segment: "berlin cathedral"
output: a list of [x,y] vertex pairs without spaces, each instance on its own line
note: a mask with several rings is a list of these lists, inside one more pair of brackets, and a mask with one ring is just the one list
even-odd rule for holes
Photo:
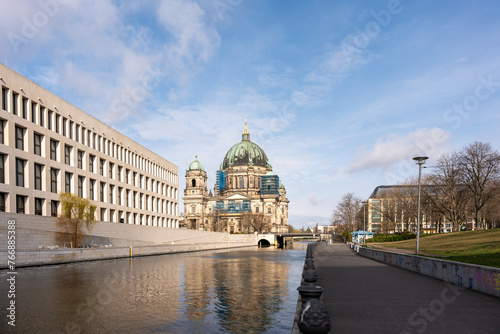
[[241,142],[232,146],[226,154],[220,168],[216,173],[216,181],[213,192],[207,190],[207,174],[201,162],[197,158],[190,165],[186,173],[186,185],[184,193],[184,221],[188,228],[193,229],[234,233],[273,232],[281,233],[288,232],[288,205],[289,201],[286,197],[286,191],[278,176],[273,171],[265,152],[256,144],[251,141],[247,126],[246,120]]

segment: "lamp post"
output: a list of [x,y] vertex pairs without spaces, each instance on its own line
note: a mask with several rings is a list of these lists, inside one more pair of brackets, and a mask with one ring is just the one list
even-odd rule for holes
[[367,201],[364,201],[362,202],[363,206],[363,227],[364,225],[363,232],[363,244],[366,244],[366,218],[365,214]]
[[421,220],[420,213],[421,191],[421,172],[422,164],[425,164],[425,161],[429,158],[425,156],[418,156],[413,158],[413,159],[419,166],[418,188],[418,196],[417,217],[417,225],[416,246],[416,253],[418,256],[419,252],[419,244],[420,226]]

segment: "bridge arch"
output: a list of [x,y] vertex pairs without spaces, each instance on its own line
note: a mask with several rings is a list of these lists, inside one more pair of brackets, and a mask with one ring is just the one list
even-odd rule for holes
[[258,247],[270,247],[271,245],[269,241],[270,240],[268,240],[264,238],[258,241]]

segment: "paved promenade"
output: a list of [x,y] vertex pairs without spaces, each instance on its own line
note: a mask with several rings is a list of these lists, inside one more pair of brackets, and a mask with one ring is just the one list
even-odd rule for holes
[[436,279],[384,264],[359,256],[346,245],[338,243],[330,245],[315,255],[315,265],[319,278],[317,284],[324,288],[323,301],[330,313],[332,325],[332,333],[500,333],[500,298],[455,286]]

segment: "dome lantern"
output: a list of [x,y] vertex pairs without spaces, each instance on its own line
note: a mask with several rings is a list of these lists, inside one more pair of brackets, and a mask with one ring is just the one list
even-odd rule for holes
[[204,171],[204,167],[203,166],[197,159],[197,154],[195,157],[195,161],[192,162],[189,166],[189,171],[196,170]]
[[230,167],[239,166],[246,166],[263,167],[267,168],[269,165],[268,159],[264,151],[256,144],[250,141],[250,135],[248,129],[247,122],[245,119],[245,127],[244,131],[242,135],[242,141],[234,145],[229,149],[224,158],[221,168],[223,170]]

